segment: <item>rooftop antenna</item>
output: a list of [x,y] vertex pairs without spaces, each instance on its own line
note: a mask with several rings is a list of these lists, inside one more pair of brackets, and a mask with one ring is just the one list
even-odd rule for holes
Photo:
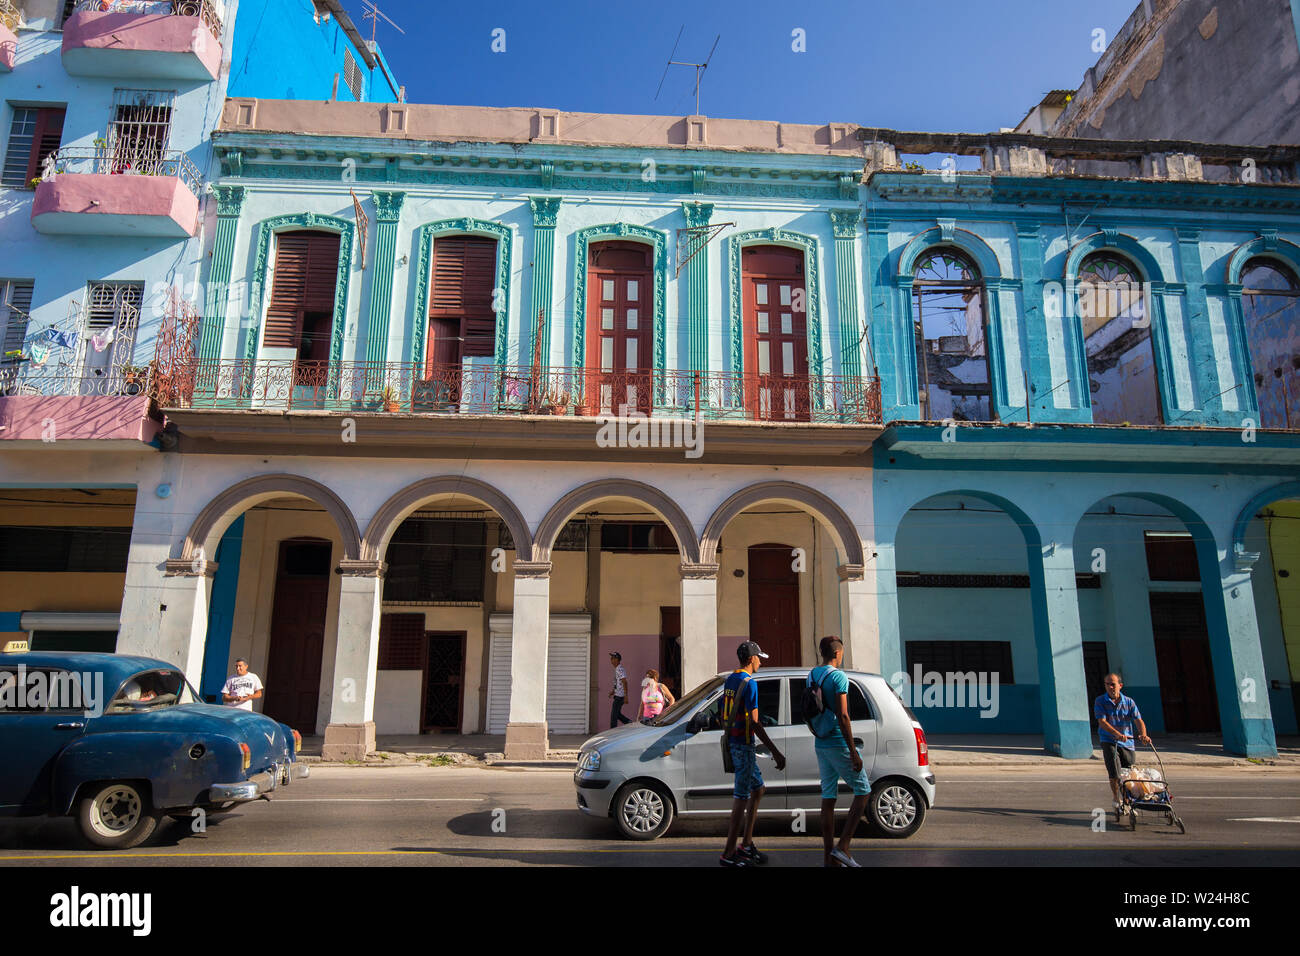
[[364,11],[361,19],[370,21],[371,29],[370,46],[372,53],[377,45],[375,41],[378,22],[381,18],[404,36],[404,30],[385,14],[370,0],[362,0]]
[[720,34],[716,35],[714,45],[704,63],[698,63],[672,60],[685,27],[683,23],[673,48],[654,99],[657,100],[670,65],[682,65],[694,67],[696,71],[696,79],[694,93],[696,100],[695,115],[700,115],[699,98],[702,76],[708,65],[720,39]]

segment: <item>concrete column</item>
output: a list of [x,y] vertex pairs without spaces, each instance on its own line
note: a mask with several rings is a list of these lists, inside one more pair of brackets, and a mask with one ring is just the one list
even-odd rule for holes
[[1246,757],[1277,756],[1277,746],[1256,616],[1251,576],[1258,554],[1247,552],[1230,553],[1220,566],[1220,589],[1213,588],[1211,575],[1203,573],[1205,605],[1215,683],[1225,752]]
[[718,650],[717,615],[718,602],[717,589],[718,564],[684,564],[680,565],[681,585],[681,632],[682,686],[680,696],[684,696],[717,673]]
[[1043,546],[1035,543],[1027,548],[1045,749],[1066,758],[1089,759],[1092,754],[1091,732],[1084,674],[1081,629],[1077,597],[1073,547],[1056,543]]
[[383,576],[386,570],[385,562],[344,559],[336,571],[341,575],[333,688],[329,723],[326,728],[322,756],[328,760],[361,759],[376,749],[375,726],[373,718],[377,675],[377,658]]
[[[245,195],[245,188],[241,186],[214,185],[213,189],[217,198],[217,223],[213,245],[211,266],[209,272],[205,314],[199,350],[200,361],[215,362],[220,359],[227,315],[229,282],[231,278],[238,224]],[[216,382],[215,373],[205,381]],[[240,295],[239,302],[247,302],[246,297]]]
[[549,635],[551,561],[516,561],[513,566],[515,576],[512,627],[510,712],[506,730],[505,756],[513,760],[544,760],[549,746],[546,713],[547,664]]
[[840,635],[845,647],[845,666],[856,670],[877,673],[882,673],[880,635],[876,626],[871,587],[866,583],[863,565],[851,564],[838,566],[839,590],[845,632]]
[[874,574],[866,581],[867,587],[874,587],[873,594],[876,612],[876,645],[879,656],[879,671],[887,680],[897,673],[904,671],[906,661],[902,639],[897,588],[895,547],[893,543],[877,540],[872,546],[876,556],[873,560]]
[[193,685],[199,683],[202,671],[211,585],[217,569],[216,562],[197,557],[192,560],[165,560],[163,576],[159,579],[156,565],[130,563],[121,611],[121,626],[115,652],[161,659],[180,668]]

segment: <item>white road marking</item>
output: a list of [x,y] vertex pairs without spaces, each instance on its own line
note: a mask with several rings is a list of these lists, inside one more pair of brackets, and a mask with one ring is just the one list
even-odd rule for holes
[[1300,816],[1295,817],[1266,817],[1244,818],[1229,818],[1227,822],[1255,822],[1278,823],[1295,823],[1300,824]]
[[335,798],[274,798],[273,803],[300,802],[481,802],[486,801],[487,797],[465,798],[372,798],[350,797],[339,797]]
[[1203,796],[1199,795],[1193,796],[1180,794],[1176,796],[1178,800],[1221,800],[1225,801],[1230,800],[1259,801],[1266,800],[1286,800],[1300,802],[1300,796]]

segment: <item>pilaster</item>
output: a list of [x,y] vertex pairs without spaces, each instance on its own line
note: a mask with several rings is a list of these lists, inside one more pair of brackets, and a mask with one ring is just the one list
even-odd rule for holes
[[846,210],[830,210],[835,248],[837,306],[837,324],[839,335],[839,375],[848,378],[860,377],[862,373],[861,352],[861,325],[858,309],[858,282],[856,274],[856,240],[861,211],[855,208]]
[[[688,336],[689,349],[688,370],[704,373],[709,371],[709,339],[708,318],[709,296],[708,266],[709,244],[692,237],[692,249],[697,250],[686,266],[688,299],[687,306]],[[695,229],[706,229],[709,225],[715,207],[713,203],[690,202],[681,204],[688,228]],[[704,236],[707,241],[707,231]]]
[[372,194],[376,212],[376,242],[370,299],[370,312],[367,328],[366,359],[372,370],[387,361],[390,317],[392,310],[393,286],[397,246],[397,235],[405,193],[400,191],[377,191]]
[[205,312],[199,351],[199,359],[215,361],[220,359],[228,305],[228,293],[239,221],[246,192],[243,186],[215,185],[213,188],[217,198],[217,223],[209,272]]
[[531,365],[539,354],[542,367],[549,364],[551,335],[556,319],[553,308],[554,241],[558,212],[562,201],[561,197],[531,197],[529,201],[533,217],[533,268],[530,313],[522,327],[529,333],[521,345],[521,365]]

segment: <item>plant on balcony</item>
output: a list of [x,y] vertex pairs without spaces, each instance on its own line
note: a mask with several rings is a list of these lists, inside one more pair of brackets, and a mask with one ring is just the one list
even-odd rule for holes
[[392,413],[401,410],[401,402],[399,392],[391,385],[386,385],[382,390],[380,394],[380,404],[384,411]]
[[567,390],[560,392],[552,391],[548,393],[540,410],[544,413],[560,416],[567,413],[571,398],[570,394]]

